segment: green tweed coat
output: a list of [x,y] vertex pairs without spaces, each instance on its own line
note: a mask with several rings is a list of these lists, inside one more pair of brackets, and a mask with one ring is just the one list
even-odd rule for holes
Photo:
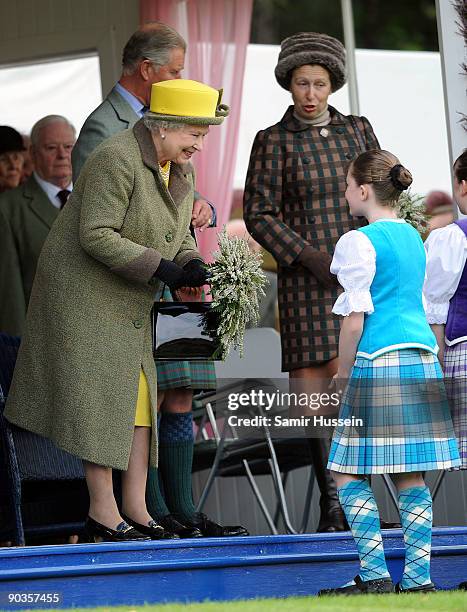
[[88,159],[68,203],[52,228],[42,250],[32,291],[25,331],[5,412],[7,419],[24,428],[50,438],[59,446],[83,459],[102,465],[123,470],[127,470],[133,434],[139,375],[142,367],[148,379],[152,408],[151,465],[157,465],[156,408],[157,380],[152,351],[150,314],[157,286],[150,283],[162,257],[183,265],[193,258],[200,258],[189,230],[193,199],[194,179],[192,166],[173,164],[168,190],[159,172],[154,145],[149,131],[140,120],[134,127],[103,142]]
[[278,291],[282,352],[282,370],[289,371],[323,363],[337,356],[340,326],[339,318],[330,312],[340,290],[323,288],[309,271],[297,263],[297,258],[306,246],[310,245],[332,256],[336,243],[342,234],[362,225],[361,221],[350,216],[345,196],[347,170],[350,162],[364,150],[381,148],[368,120],[364,117],[345,116],[330,106],[331,120],[325,127],[308,125],[296,119],[291,105],[280,122],[258,133],[253,144],[244,193],[244,218],[250,234],[274,256],[278,264]]
[[13,335],[22,335],[26,318],[26,313],[38,259],[44,242],[52,225],[60,212],[53,204],[32,175],[26,182],[15,189],[4,192],[0,197],[0,331]]

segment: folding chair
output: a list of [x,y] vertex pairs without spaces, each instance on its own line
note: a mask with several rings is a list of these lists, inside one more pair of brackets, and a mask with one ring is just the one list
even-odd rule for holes
[[[314,481],[314,472],[311,466],[302,520],[298,530],[291,523],[285,490],[288,476],[291,470],[312,464],[306,438],[272,438],[267,426],[261,427],[261,439],[239,439],[234,429],[227,424],[227,419],[219,426],[219,415],[215,415],[215,405],[225,399],[229,393],[238,388],[238,381],[244,381],[241,390],[245,391],[256,386],[277,388],[277,379],[288,379],[288,374],[281,371],[280,357],[281,351],[279,334],[273,328],[259,328],[246,330],[244,342],[244,357],[240,358],[238,351],[232,351],[225,362],[216,362],[216,374],[218,385],[216,392],[197,395],[194,414],[199,420],[199,434],[194,453],[194,472],[211,467],[198,504],[198,511],[202,509],[216,477],[246,476],[258,504],[272,533],[277,534],[280,517],[288,533],[303,533],[306,529],[309,518]],[[269,510],[255,478],[259,474],[271,476],[276,496],[276,507],[273,513]]]
[[0,540],[12,540],[15,545],[24,545],[26,536],[31,540],[46,537],[58,537],[84,533],[84,521],[87,514],[89,501],[81,460],[60,449],[47,439],[10,424],[3,416],[4,408],[9,390],[20,342],[20,338],[0,333]]

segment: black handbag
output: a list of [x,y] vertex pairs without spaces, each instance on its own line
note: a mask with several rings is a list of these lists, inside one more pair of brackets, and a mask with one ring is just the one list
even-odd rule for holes
[[206,360],[214,360],[219,359],[220,347],[216,334],[219,322],[219,313],[213,310],[210,302],[154,302],[152,326],[153,334],[153,350],[154,358],[159,361]]

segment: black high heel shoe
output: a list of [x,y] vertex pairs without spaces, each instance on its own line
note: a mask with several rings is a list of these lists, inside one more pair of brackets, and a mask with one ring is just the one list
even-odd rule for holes
[[126,520],[125,521],[139,532],[147,536],[152,540],[173,539],[179,539],[179,535],[165,530],[161,525],[157,524],[155,520],[151,520],[148,525],[144,525],[136,522],[131,519],[126,515],[122,513],[122,517]]
[[118,525],[116,530],[110,528],[96,521],[89,516],[88,516],[85,522],[85,529],[91,541],[98,542],[120,542],[140,540],[146,541],[152,539],[130,526],[124,521],[123,521]]

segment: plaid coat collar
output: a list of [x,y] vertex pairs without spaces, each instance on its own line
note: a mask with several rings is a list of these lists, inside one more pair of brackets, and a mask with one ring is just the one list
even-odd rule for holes
[[[281,126],[288,131],[293,132],[298,132],[306,130],[310,127],[310,125],[302,122],[295,117],[293,113],[294,107],[292,104],[287,110],[280,122]],[[345,123],[345,116],[343,115],[332,106],[328,106],[330,112],[331,118],[330,125],[341,125]]]

